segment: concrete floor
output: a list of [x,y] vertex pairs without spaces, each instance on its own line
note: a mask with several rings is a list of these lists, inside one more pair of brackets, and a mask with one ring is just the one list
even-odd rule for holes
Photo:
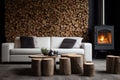
[[29,63],[8,63],[0,64],[0,80],[120,80],[120,74],[110,74],[106,73],[106,60],[104,59],[93,59],[93,61],[95,64],[95,69],[96,73],[94,77],[81,76],[76,74],[73,74],[68,76],[56,74],[53,76],[46,77],[44,76],[39,77],[30,75],[32,74],[31,71],[31,64]]

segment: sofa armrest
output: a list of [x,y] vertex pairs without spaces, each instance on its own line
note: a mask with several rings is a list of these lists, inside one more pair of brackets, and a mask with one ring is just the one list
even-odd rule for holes
[[10,56],[10,49],[13,49],[14,47],[14,43],[2,43],[2,62],[9,62],[10,58],[9,60]]
[[86,61],[92,61],[92,44],[90,43],[82,43],[82,47],[84,50],[84,57]]

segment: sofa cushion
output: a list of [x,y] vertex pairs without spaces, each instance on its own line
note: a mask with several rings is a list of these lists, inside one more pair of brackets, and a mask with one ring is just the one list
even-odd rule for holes
[[38,37],[36,38],[37,42],[37,48],[41,48],[39,49],[44,48],[50,49],[50,37]]
[[82,43],[83,38],[79,37],[51,37],[51,48],[59,48],[62,42],[65,38],[76,39],[76,42],[74,46],[72,47],[75,48],[79,48],[81,45],[81,41]]
[[59,54],[69,53],[73,53],[84,54],[84,49],[76,48],[67,49],[69,48],[65,49],[67,48],[50,48],[54,51],[58,51]]
[[62,42],[59,48],[72,48],[74,45],[76,41],[76,39],[65,38]]
[[[43,48],[47,48],[50,49],[50,37],[40,37],[32,36],[34,40],[34,44],[35,48],[41,48],[39,49]],[[21,47],[20,43],[21,45],[20,41],[20,37],[16,37],[15,40],[15,48],[20,48]]]
[[14,43],[15,43],[14,46],[16,48],[20,48],[21,47],[20,42],[20,37],[16,37]]
[[34,43],[33,37],[25,36],[21,36],[20,38],[21,48],[35,48]]
[[[16,37],[15,40],[15,46],[13,47],[17,48],[21,48],[21,46],[20,37]],[[34,41],[34,47],[37,48],[38,47],[37,38],[36,36],[30,36],[33,37]]]
[[9,54],[14,55],[27,55],[36,54],[40,54],[41,53],[41,49],[37,48],[15,48],[10,50],[11,53]]

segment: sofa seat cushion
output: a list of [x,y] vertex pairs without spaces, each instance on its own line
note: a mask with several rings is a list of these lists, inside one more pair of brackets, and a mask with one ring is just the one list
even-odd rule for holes
[[31,58],[29,58],[29,55],[10,55],[10,61],[13,62],[31,62]]
[[84,49],[76,48],[67,49],[69,48],[65,49],[66,48],[52,48],[53,51],[58,51],[59,54],[70,53],[75,53],[84,54]]
[[29,55],[34,54],[40,54],[41,53],[41,49],[37,48],[32,49],[34,48],[21,48],[23,49],[19,48],[14,48],[16,49],[11,49],[10,52],[11,55],[27,55],[31,54]]

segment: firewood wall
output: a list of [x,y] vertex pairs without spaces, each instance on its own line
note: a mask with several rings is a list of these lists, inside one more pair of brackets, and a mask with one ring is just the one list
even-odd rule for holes
[[14,41],[15,37],[20,36],[80,36],[87,40],[88,34],[88,17],[89,12],[88,11],[88,0],[5,0],[5,35],[8,42]]

